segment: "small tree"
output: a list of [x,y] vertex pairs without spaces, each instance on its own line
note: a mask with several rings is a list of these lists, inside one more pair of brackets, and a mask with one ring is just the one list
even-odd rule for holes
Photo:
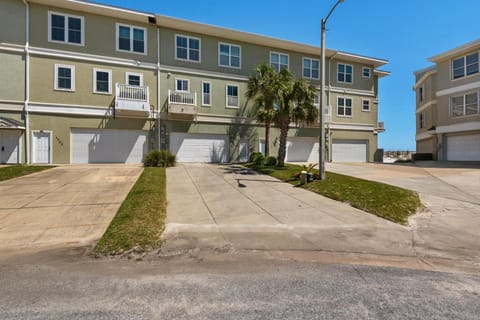
[[311,85],[304,79],[294,79],[293,75],[289,70],[283,69],[278,75],[280,85],[278,110],[276,110],[275,123],[280,127],[280,134],[278,156],[278,166],[283,167],[285,162],[286,152],[286,146],[289,127],[291,122],[298,124],[303,122],[308,123],[312,123],[317,119],[318,111],[314,103],[314,98],[317,91],[315,87]]

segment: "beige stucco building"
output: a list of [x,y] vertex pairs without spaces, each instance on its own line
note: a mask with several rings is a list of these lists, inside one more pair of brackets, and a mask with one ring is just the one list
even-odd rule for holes
[[[147,13],[76,0],[3,0],[0,4],[0,125],[1,163],[62,163],[141,162],[148,150],[160,148],[171,150],[180,162],[231,162],[247,160],[250,153],[264,149],[264,129],[252,118],[253,103],[245,98],[246,84],[256,65],[267,62],[277,69],[288,68],[297,78],[304,77],[316,86],[320,87],[320,49],[313,46]],[[383,124],[378,122],[378,80],[390,73],[378,69],[388,61],[334,50],[327,50],[327,99],[326,118],[328,157],[331,161],[373,161],[377,146],[377,134],[384,131]],[[318,124],[291,126],[286,161],[318,162]],[[277,155],[279,130],[272,128],[270,144],[271,155]]]
[[480,39],[437,55],[428,60],[436,65],[418,71],[414,73],[416,81],[414,88],[416,92],[416,133],[417,153],[431,154],[433,159],[438,160],[463,161],[480,161],[480,117],[479,94],[480,83],[479,62]]

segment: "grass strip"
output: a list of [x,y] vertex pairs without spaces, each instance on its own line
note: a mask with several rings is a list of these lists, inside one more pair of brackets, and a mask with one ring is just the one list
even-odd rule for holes
[[118,211],[107,230],[94,249],[94,252],[105,254],[131,249],[138,246],[145,250],[159,247],[161,243],[160,238],[165,226],[166,210],[166,177],[165,168],[153,167],[146,167],[124,201]]
[[23,176],[53,168],[56,166],[41,166],[19,165],[8,165],[10,166],[1,167],[0,170],[0,181],[3,181]]
[[283,168],[248,165],[253,169],[261,173],[270,175],[278,179],[317,193],[332,199],[350,204],[351,206],[373,214],[383,218],[397,223],[404,224],[408,224],[408,217],[416,213],[421,204],[420,198],[416,192],[382,183],[352,177],[335,173],[327,172],[326,179],[322,181],[316,180],[301,186],[299,180],[294,178],[294,175],[305,169],[301,166],[288,164]]

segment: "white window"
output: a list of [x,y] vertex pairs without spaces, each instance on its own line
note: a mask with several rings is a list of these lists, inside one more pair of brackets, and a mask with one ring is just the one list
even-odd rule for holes
[[238,108],[239,106],[239,87],[236,85],[227,85],[226,90],[227,109],[228,108]]
[[320,60],[308,58],[303,58],[303,77],[306,78],[315,79],[319,79]]
[[65,14],[53,12],[49,12],[48,29],[48,40],[51,42],[57,42],[84,46],[84,17]]
[[366,99],[362,99],[362,111],[370,111],[370,100]]
[[117,24],[117,51],[123,51],[132,53],[147,54],[147,42],[146,38],[147,30],[144,28],[126,25],[121,24]]
[[425,112],[421,112],[419,115],[419,128],[425,128]]
[[451,98],[451,106],[450,113],[451,117],[456,117],[468,115],[474,115],[479,114],[478,96],[478,92],[468,94],[454,97]]
[[176,56],[175,54],[177,60],[183,60],[195,62],[200,62],[200,54],[201,46],[200,39],[192,37],[180,35],[176,35],[175,44],[176,52]]
[[344,83],[353,83],[353,66],[348,64],[338,63],[337,68],[337,82]]
[[275,52],[270,52],[270,64],[272,68],[278,72],[279,72],[283,69],[289,69],[289,58],[288,54],[277,53]]
[[219,65],[221,66],[235,68],[241,68],[241,47],[237,45],[230,44],[224,43],[219,43]]
[[132,86],[143,86],[143,74],[139,73],[135,73],[127,72],[126,75],[126,84]]
[[107,94],[111,94],[111,76],[112,72],[111,70],[97,69],[95,68],[93,71],[93,92],[96,93]]
[[338,97],[337,100],[337,114],[338,116],[347,117],[351,117],[352,115],[352,99],[350,98]]
[[178,92],[189,92],[189,80],[185,79],[176,79],[176,83],[175,90]]
[[452,79],[456,79],[475,74],[479,72],[479,53],[478,52],[465,56],[452,60]]
[[55,64],[55,81],[54,86],[55,90],[68,91],[75,91],[75,66]]
[[366,78],[370,78],[371,76],[371,68],[369,67],[362,67],[362,77]]
[[211,97],[212,99],[211,92],[211,82],[202,82],[202,105],[205,106],[211,106]]

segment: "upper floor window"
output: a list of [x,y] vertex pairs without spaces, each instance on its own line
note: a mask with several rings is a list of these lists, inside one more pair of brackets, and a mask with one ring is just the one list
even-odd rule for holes
[[124,51],[134,53],[146,54],[146,34],[147,32],[145,28],[130,26],[129,25],[117,24],[117,51]]
[[352,115],[352,106],[353,106],[351,98],[338,97],[337,100],[337,114],[338,116],[342,116],[351,117]]
[[226,89],[227,107],[234,108],[238,108],[239,106],[239,87],[236,85],[227,85]]
[[370,78],[371,76],[371,68],[369,67],[362,67],[362,77],[366,78]]
[[202,82],[202,105],[205,106],[211,106],[211,82]]
[[219,43],[219,65],[222,66],[236,68],[240,68],[241,66],[241,47],[237,45],[228,44],[224,43]]
[[70,91],[75,91],[75,66],[55,64],[55,81],[54,86],[55,90]]
[[320,61],[316,59],[307,58],[303,58],[303,77],[313,79],[319,79],[319,71]]
[[144,74],[127,72],[126,75],[126,84],[132,86],[143,86],[143,75]]
[[50,42],[58,42],[71,44],[78,45],[84,45],[84,17],[64,14],[52,12],[49,12],[49,19],[48,23],[49,27],[49,34],[48,32]]
[[176,59],[181,60],[185,60],[195,62],[200,62],[200,39],[181,35],[176,35]]
[[480,113],[479,109],[478,98],[478,93],[476,92],[474,93],[452,97],[451,100],[451,108],[450,113],[452,117],[456,117],[468,115],[475,115]]
[[370,100],[366,99],[363,99],[362,102],[362,111],[370,111]]
[[478,52],[459,58],[452,60],[452,75],[453,79],[456,79],[475,74],[479,72],[479,53]]
[[288,54],[277,53],[275,52],[271,52],[270,55],[270,64],[272,68],[278,72],[279,72],[283,69],[289,69],[289,58]]
[[422,86],[418,89],[419,100],[421,103],[424,99],[424,87]]
[[343,83],[353,83],[353,66],[348,64],[338,63],[337,68],[337,81]]
[[177,92],[189,92],[189,80],[183,79],[176,79],[176,86],[175,88]]
[[421,112],[419,115],[419,128],[425,128],[425,112]]
[[95,69],[94,68],[93,75],[94,79],[93,84],[93,92],[96,93],[111,94],[111,70]]

